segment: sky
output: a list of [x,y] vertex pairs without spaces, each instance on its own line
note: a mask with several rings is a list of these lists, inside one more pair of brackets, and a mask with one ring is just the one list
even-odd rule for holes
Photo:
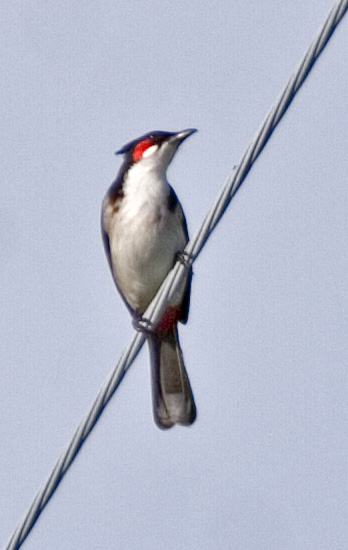
[[[29,550],[47,549],[210,550],[344,550],[348,536],[347,446],[348,286],[348,203],[347,170],[348,117],[347,22],[346,16],[194,265],[189,324],[178,329],[198,412],[196,424],[163,432],[155,426],[152,416],[148,352],[145,345],[22,548]],[[132,336],[131,319],[112,282],[100,237],[100,202],[122,163],[113,153],[127,142],[151,130],[178,131],[189,127],[200,130],[182,145],[167,174],[183,206],[191,235],[199,228],[215,197],[332,6],[331,0],[295,0],[291,2],[212,2],[155,0],[151,2],[14,0],[1,8],[0,28],[1,56],[0,112],[1,116],[0,315],[0,547],[4,546]]]

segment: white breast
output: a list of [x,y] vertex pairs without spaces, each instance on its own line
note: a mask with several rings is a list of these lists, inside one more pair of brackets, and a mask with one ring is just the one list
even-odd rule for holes
[[113,214],[111,205],[105,204],[104,222],[109,236],[112,267],[118,285],[125,298],[136,313],[142,314],[155,295],[164,278],[173,266],[177,252],[183,250],[186,244],[186,239],[183,223],[183,215],[179,204],[172,212],[168,207],[168,200],[170,189],[165,177],[152,171],[138,172],[135,165],[131,170],[123,188],[124,194],[119,210]]

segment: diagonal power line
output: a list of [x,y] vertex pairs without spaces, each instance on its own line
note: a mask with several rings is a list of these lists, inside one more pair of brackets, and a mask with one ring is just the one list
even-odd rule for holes
[[[300,88],[346,12],[348,7],[348,0],[337,0],[283,90],[274,103],[253,138],[238,165],[231,173],[200,228],[187,245],[183,257],[176,264],[163,283],[158,293],[143,316],[154,324],[158,322],[170,298],[187,273],[187,267],[194,262],[237,191],[260,154]],[[97,422],[101,414],[116,390],[126,372],[139,352],[145,340],[143,332],[136,332],[124,351],[117,365],[100,390],[96,398],[51,472],[18,525],[4,550],[17,550],[23,543],[69,468],[81,447]]]

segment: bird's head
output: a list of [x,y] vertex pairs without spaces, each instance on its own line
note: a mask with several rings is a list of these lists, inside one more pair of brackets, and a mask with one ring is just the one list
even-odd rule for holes
[[116,154],[121,154],[125,156],[125,163],[130,167],[136,164],[141,165],[147,169],[155,168],[161,171],[165,172],[180,144],[188,137],[198,130],[193,129],[187,129],[176,133],[159,131],[151,132],[127,144],[119,150]]

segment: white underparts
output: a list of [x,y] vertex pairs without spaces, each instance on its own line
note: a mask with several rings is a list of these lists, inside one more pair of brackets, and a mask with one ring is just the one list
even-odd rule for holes
[[[163,172],[156,171],[145,161],[141,161],[133,166],[128,173],[123,186],[124,195],[116,212],[110,204],[105,203],[104,218],[105,227],[109,236],[111,259],[114,275],[121,291],[128,303],[137,313],[142,314],[153,298],[166,275],[173,266],[177,252],[183,250],[186,244],[186,239],[183,214],[179,202],[173,210],[169,210],[169,200],[170,188]],[[183,293],[182,288],[172,303],[180,304]]]

